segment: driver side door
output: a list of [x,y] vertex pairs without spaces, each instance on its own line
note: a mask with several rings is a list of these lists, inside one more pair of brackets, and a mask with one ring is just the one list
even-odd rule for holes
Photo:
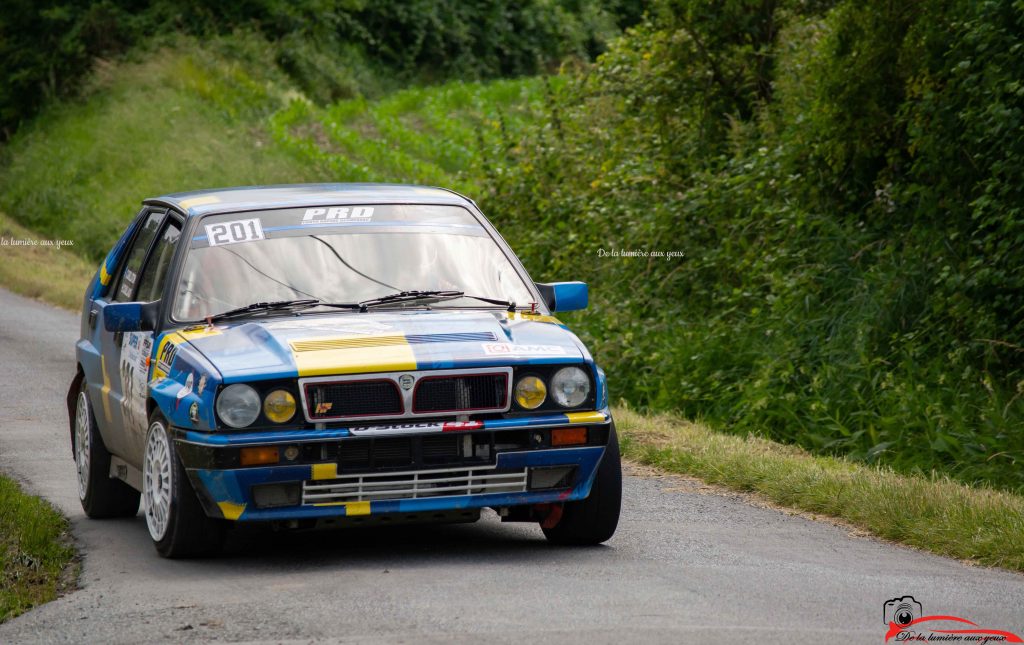
[[[123,450],[119,455],[134,466],[140,466],[148,422],[147,416],[148,378],[154,351],[154,335],[152,331],[104,332],[110,336],[104,339],[117,354],[118,373],[115,398],[121,422]],[[115,302],[153,302],[161,299],[163,289],[183,226],[176,216],[154,213],[144,224],[138,239],[140,243],[131,250],[114,294]]]

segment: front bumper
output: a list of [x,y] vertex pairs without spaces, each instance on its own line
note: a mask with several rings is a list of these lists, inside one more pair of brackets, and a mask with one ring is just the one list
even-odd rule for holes
[[[610,414],[606,411],[497,419],[461,424],[439,424],[437,431],[384,437],[360,436],[345,428],[305,429],[244,433],[204,433],[183,429],[175,429],[177,451],[208,516],[240,521],[276,521],[439,512],[572,501],[587,498],[609,436]],[[240,447],[269,445],[298,447],[297,463],[241,467],[237,457]],[[378,468],[376,456],[358,464],[347,458],[351,448],[377,445],[388,450],[406,440],[412,447],[409,465],[387,462]],[[570,447],[551,447],[550,428],[586,426],[588,444]],[[421,457],[428,453],[428,446],[456,445],[469,447],[470,451],[443,463],[428,463]],[[289,499],[280,498],[268,505],[267,498],[256,491],[289,490]],[[546,473],[567,474],[554,482]]]

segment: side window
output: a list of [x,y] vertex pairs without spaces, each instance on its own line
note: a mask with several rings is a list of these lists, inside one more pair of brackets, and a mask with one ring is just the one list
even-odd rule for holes
[[119,302],[130,301],[132,300],[146,254],[158,230],[164,216],[164,212],[154,212],[149,215],[134,240],[126,262],[120,274],[117,287],[113,294],[113,300]]
[[170,220],[156,244],[143,271],[138,292],[135,299],[144,302],[150,302],[160,299],[163,291],[166,275],[181,233],[181,227],[178,222]]

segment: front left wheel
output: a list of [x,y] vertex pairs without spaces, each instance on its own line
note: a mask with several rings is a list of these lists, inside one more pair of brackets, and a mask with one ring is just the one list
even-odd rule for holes
[[147,527],[157,552],[163,557],[176,558],[210,555],[219,551],[223,541],[224,521],[208,517],[202,507],[179,459],[165,421],[157,412],[150,419],[143,462],[143,496]]
[[77,396],[75,419],[74,450],[79,498],[86,515],[91,518],[98,519],[136,516],[139,507],[140,493],[123,481],[110,477],[111,456],[102,439],[87,395],[86,384],[83,380]]
[[564,545],[597,545],[611,538],[617,527],[621,506],[622,478],[620,452],[614,425],[611,426],[608,444],[597,470],[596,476],[589,496],[582,500],[565,503],[560,518],[554,526],[543,527],[543,532],[550,543]]

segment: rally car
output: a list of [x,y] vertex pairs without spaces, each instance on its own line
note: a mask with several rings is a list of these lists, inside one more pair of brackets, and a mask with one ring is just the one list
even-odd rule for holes
[[581,341],[552,313],[585,308],[588,289],[582,282],[534,283],[504,240],[471,200],[446,189],[380,184],[323,184],[237,188],[180,193],[149,199],[105,259],[87,289],[76,348],[77,371],[66,397],[81,506],[91,519],[136,515],[141,498],[147,528],[159,554],[168,558],[208,554],[219,549],[226,529],[237,523],[262,522],[290,528],[477,520],[483,507],[494,509],[503,521],[537,522],[553,544],[594,544],[609,540],[617,527],[621,497],[621,466],[604,374]]

